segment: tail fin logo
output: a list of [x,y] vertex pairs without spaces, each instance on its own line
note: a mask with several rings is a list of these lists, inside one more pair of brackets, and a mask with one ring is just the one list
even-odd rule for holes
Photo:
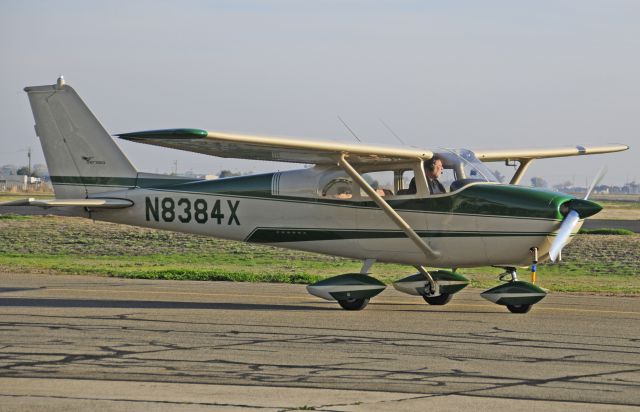
[[92,165],[105,165],[106,163],[106,161],[102,160],[94,160],[95,157],[93,156],[82,156],[82,158],[87,164]]

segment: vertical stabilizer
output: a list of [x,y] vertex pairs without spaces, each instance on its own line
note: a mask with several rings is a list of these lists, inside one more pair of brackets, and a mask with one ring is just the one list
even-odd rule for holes
[[35,121],[36,134],[39,136],[48,168],[57,198],[81,198],[91,194],[135,186],[137,172],[129,161],[72,87],[65,84],[61,76],[56,85],[26,87]]

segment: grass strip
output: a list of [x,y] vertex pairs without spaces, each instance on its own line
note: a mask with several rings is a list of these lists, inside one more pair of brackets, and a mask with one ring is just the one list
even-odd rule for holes
[[[272,260],[271,265],[245,265],[241,262],[230,263],[226,261],[215,264],[209,259],[204,259],[197,256],[163,256],[161,260],[153,256],[86,256],[82,257],[65,255],[13,255],[0,255],[0,270],[19,272],[41,272],[58,274],[91,275],[139,279],[217,281],[310,284],[337,274],[358,272],[361,262],[345,260],[338,265],[334,262],[300,261],[286,261]],[[538,274],[538,285],[554,292],[571,292],[625,295],[640,295],[640,277],[621,267],[602,266],[589,268],[575,263],[540,264]],[[459,269],[459,273],[469,277],[471,286],[479,288],[489,288],[499,284],[498,277],[502,269],[490,267]],[[374,276],[388,284],[415,273],[409,266],[377,263],[373,268]],[[530,281],[529,269],[523,268],[518,271],[521,280]]]
[[28,220],[32,219],[32,216],[25,215],[7,214],[0,214],[0,220]]
[[619,228],[600,228],[596,229],[580,229],[579,234],[600,235],[625,235],[627,236],[636,234],[633,231],[625,229]]

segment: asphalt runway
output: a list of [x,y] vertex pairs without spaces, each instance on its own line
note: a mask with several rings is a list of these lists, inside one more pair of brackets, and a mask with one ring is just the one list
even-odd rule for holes
[[481,298],[477,289],[461,291],[448,306],[433,307],[416,298],[387,289],[361,312],[348,312],[307,294],[303,285],[128,280],[111,278],[0,273],[0,410],[9,410],[272,410],[276,411],[309,408],[325,411],[469,410],[640,410],[640,298],[551,294],[525,315],[513,314]]

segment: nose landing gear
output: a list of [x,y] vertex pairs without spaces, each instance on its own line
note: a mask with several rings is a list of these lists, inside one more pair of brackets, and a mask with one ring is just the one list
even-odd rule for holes
[[529,312],[532,306],[541,300],[546,296],[546,292],[542,289],[534,284],[536,280],[536,266],[538,258],[537,248],[532,248],[531,251],[533,255],[531,270],[532,270],[532,283],[518,280],[516,267],[505,267],[505,272],[499,276],[499,279],[505,283],[483,292],[481,296],[486,299],[497,304],[506,306],[510,312],[520,314]]

